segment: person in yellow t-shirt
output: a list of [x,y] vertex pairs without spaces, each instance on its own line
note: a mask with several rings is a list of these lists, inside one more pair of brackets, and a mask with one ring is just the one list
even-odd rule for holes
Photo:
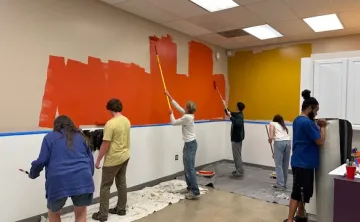
[[[106,109],[111,112],[113,118],[106,123],[103,133],[103,141],[95,165],[96,169],[100,169],[100,162],[105,155],[102,171],[102,179],[100,191],[100,205],[99,212],[92,214],[92,219],[100,221],[107,221],[108,213],[115,214],[123,216],[126,215],[127,191],[126,178],[126,171],[130,156],[130,131],[131,125],[129,120],[121,114],[123,107],[121,101],[117,99],[110,99],[107,104]],[[109,203],[110,189],[114,181],[114,178],[118,192],[118,201],[115,208],[109,209]]]

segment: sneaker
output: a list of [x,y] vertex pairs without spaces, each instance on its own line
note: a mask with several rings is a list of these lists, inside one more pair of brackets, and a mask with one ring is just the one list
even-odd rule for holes
[[235,175],[230,176],[230,180],[231,179],[239,180],[244,178],[244,175],[235,174]]
[[295,215],[294,221],[297,222],[307,222],[308,221],[307,218],[297,215],[296,217]]
[[195,193],[189,192],[185,195],[185,197],[186,199],[191,200],[198,199],[200,196],[200,194],[198,195],[193,194]]
[[[288,219],[286,219],[282,222],[288,222]],[[294,219],[293,222],[296,222]]]
[[244,173],[240,174],[236,171],[234,171],[233,170],[232,175],[238,176],[241,175],[239,176],[244,176]]
[[187,194],[188,192],[189,194],[189,190],[186,188],[181,190],[177,193],[179,193],[183,195]]
[[109,213],[112,214],[116,214],[121,216],[125,216],[126,214],[126,210],[119,210],[115,207],[116,208],[109,209]]
[[92,219],[98,221],[103,222],[107,221],[107,216],[102,216],[101,217],[100,212],[96,212],[98,213],[94,213],[92,216]]
[[283,188],[277,185],[272,185],[271,187],[276,190],[283,191],[286,189],[284,188]]

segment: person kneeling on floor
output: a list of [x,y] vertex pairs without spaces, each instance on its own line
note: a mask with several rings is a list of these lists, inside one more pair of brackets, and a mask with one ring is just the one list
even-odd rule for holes
[[[295,222],[307,221],[307,217],[305,209],[305,203],[309,203],[311,196],[312,198],[314,187],[314,171],[319,165],[319,147],[324,145],[325,139],[326,120],[321,119],[315,122],[315,118],[319,109],[319,103],[315,98],[310,96],[310,91],[305,89],[302,93],[304,100],[302,104],[302,112],[293,122],[293,154],[291,159],[291,163],[293,175],[293,186],[289,208],[288,219],[284,220],[284,222],[290,222],[297,221]],[[298,211],[296,217],[294,218],[296,211]]]
[[29,173],[29,177],[33,179],[37,178],[45,166],[46,172],[46,183],[45,183],[47,203],[49,222],[60,222],[60,211],[64,206],[67,200],[70,196],[74,205],[75,217],[76,222],[86,222],[87,206],[91,205],[93,200],[94,184],[93,180],[94,168],[94,161],[89,142],[86,136],[77,128],[69,117],[62,115],[56,118],[54,122],[53,131],[49,133],[44,137],[38,159],[32,162],[32,166]]

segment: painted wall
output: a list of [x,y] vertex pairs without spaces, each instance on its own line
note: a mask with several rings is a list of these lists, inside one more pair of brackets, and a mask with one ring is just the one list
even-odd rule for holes
[[242,101],[246,104],[245,115],[246,119],[253,120],[267,120],[272,119],[274,115],[278,113],[282,115],[285,120],[292,121],[295,116],[299,114],[299,97],[300,81],[301,57],[309,57],[311,54],[311,44],[302,44],[281,48],[277,48],[256,53],[249,51],[237,51],[234,57],[229,57],[228,62],[228,75],[230,88],[229,97],[229,104],[230,108],[235,109],[237,101]]
[[[169,90],[182,106],[190,98],[198,104],[198,119],[207,119],[223,117],[222,106],[217,94],[213,87],[213,81],[216,80],[221,92],[225,94],[225,82],[227,71],[227,57],[224,50],[197,42],[187,36],[114,8],[97,0],[41,0],[37,1],[3,0],[0,4],[0,25],[2,29],[0,37],[0,61],[2,61],[0,68],[0,96],[2,103],[0,132],[36,130],[40,127],[49,127],[57,112],[70,115],[78,125],[92,125],[105,122],[109,117],[105,109],[106,100],[111,97],[119,97],[124,103],[124,112],[130,119],[133,124],[152,124],[168,122],[168,110],[155,57],[154,46],[157,46],[164,71],[164,75]],[[213,51],[219,52],[221,56],[220,60],[213,61]],[[157,42],[149,41],[149,37],[155,35],[161,39]],[[217,109],[206,109],[210,104]],[[195,87],[201,89],[193,93]]]

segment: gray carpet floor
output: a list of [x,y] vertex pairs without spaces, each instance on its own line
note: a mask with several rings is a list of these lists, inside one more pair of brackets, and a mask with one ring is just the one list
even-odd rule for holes
[[[206,186],[211,186],[217,189],[226,191],[269,202],[278,204],[287,205],[289,204],[289,198],[291,193],[292,181],[292,174],[288,174],[287,190],[283,191],[277,191],[272,188],[271,185],[276,183],[276,179],[270,178],[270,175],[273,171],[257,167],[249,166],[245,165],[245,176],[241,179],[230,179],[231,173],[234,169],[234,164],[226,162],[222,162],[207,166],[203,170],[215,171],[215,176],[210,178],[199,176],[197,177],[199,185]],[[182,176],[177,179],[185,180],[184,176]]]

